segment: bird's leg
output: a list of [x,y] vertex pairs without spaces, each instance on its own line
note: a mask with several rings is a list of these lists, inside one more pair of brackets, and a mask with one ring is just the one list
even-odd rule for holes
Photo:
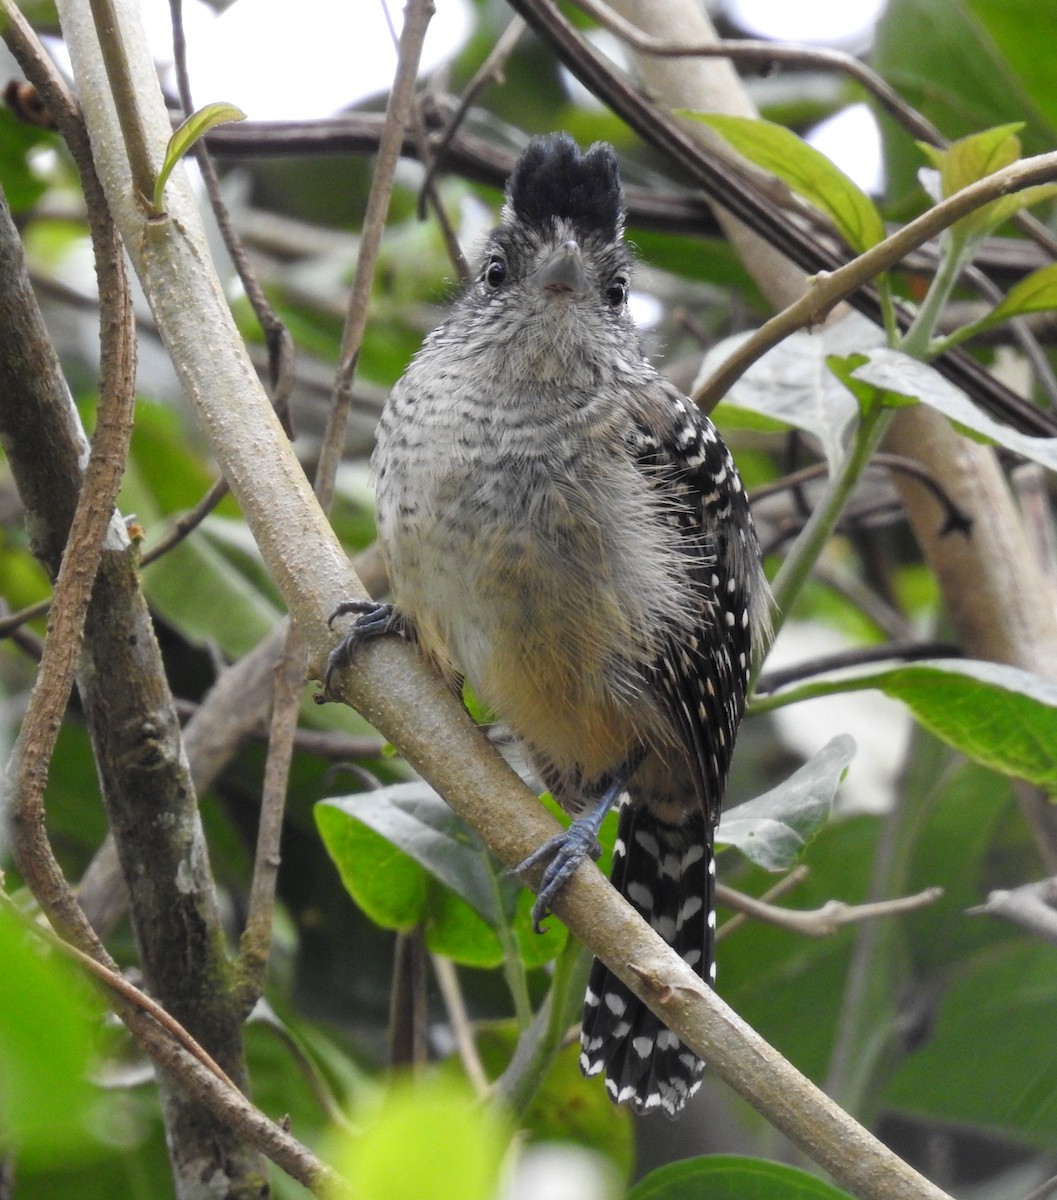
[[327,697],[330,691],[330,683],[334,672],[349,665],[357,646],[374,638],[395,634],[407,636],[406,622],[391,603],[382,603],[369,600],[347,600],[340,603],[328,619],[328,627],[333,627],[333,623],[337,618],[353,613],[359,614],[356,620],[328,656],[322,696]]
[[644,751],[638,750],[614,774],[595,806],[583,815],[575,819],[568,828],[551,838],[514,868],[514,873],[520,875],[543,862],[547,862],[537,890],[537,897],[532,909],[533,925],[537,933],[543,932],[542,921],[549,913],[551,902],[585,859],[597,860],[601,852],[598,836],[604,818],[626,788],[630,779],[642,761]]

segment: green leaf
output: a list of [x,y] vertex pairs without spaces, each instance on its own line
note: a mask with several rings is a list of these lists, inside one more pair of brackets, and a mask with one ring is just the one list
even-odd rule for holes
[[849,1194],[797,1168],[766,1160],[729,1155],[712,1155],[671,1163],[652,1172],[639,1182],[627,1196],[627,1200],[726,1200],[851,1200]]
[[1039,37],[1039,29],[1053,28],[1057,22],[1057,3],[1053,0],[966,0],[965,8],[987,34],[1015,77],[1017,84],[1053,127],[1057,122],[1057,99],[1054,95],[1051,54],[1047,45]]
[[[321,801],[314,809],[319,832],[350,896],[378,926],[402,931],[422,925],[428,947],[466,965],[491,968],[502,962],[502,947],[493,931],[500,914],[491,890],[484,853],[472,847],[470,834],[459,835],[457,818],[438,800],[440,809],[433,809],[423,795],[426,785],[417,783]],[[437,879],[456,880],[460,889],[455,893]],[[464,898],[468,893],[476,900],[477,908]],[[480,907],[490,912],[488,918],[481,916]]]
[[157,216],[164,212],[164,189],[174,168],[179,161],[209,130],[222,123],[245,120],[246,115],[242,110],[231,104],[223,102],[215,102],[195,111],[182,122],[173,133],[168,141],[162,165],[159,171],[152,200],[152,213]]
[[500,1190],[500,1172],[511,1135],[497,1105],[482,1105],[467,1088],[443,1077],[398,1082],[388,1090],[374,1111],[357,1113],[357,1132],[349,1136],[337,1154],[337,1166],[359,1200],[493,1200]]
[[0,987],[0,1150],[10,1144],[21,1163],[50,1163],[52,1159],[80,1158],[91,1152],[93,1140],[87,1129],[94,1097],[87,1080],[92,1050],[91,1024],[96,1004],[69,964],[57,959],[32,937],[12,913],[0,906],[0,960],[3,964],[4,985]]
[[760,703],[760,708],[849,691],[875,688],[905,703],[920,723],[943,741],[970,758],[1007,776],[1022,778],[1051,793],[1057,792],[1057,685],[1018,668],[981,661],[952,659],[921,662],[839,678],[819,679],[778,694],[773,700]]
[[314,807],[318,829],[351,897],[379,926],[398,930],[423,924],[428,948],[467,965],[496,966],[502,959],[502,947],[496,931],[511,925],[527,967],[551,960],[563,946],[566,934],[559,922],[551,922],[543,934],[534,934],[530,921],[531,896],[426,783],[417,781],[322,801]]
[[805,846],[828,820],[837,789],[855,752],[855,742],[850,736],[840,735],[832,740],[782,784],[753,800],[737,806],[723,815],[716,836],[717,843],[736,847],[752,861],[768,871],[786,871],[796,862]]
[[944,414],[960,428],[981,440],[986,440],[1005,447],[1052,470],[1057,470],[1057,438],[1043,438],[1026,435],[996,421],[967,399],[964,394],[929,365],[893,349],[869,350],[869,363],[854,369],[854,378],[895,393],[914,396]]
[[828,216],[849,246],[859,254],[885,239],[884,223],[876,207],[866,194],[825,155],[780,125],[750,118],[693,112],[682,113],[714,129],[737,151],[752,162],[775,175],[815,207]]
[[940,1003],[928,1040],[900,1066],[880,1104],[920,1117],[984,1129],[1050,1151],[1057,1126],[1057,1040],[1050,1035],[1057,1005],[1057,978],[1052,947],[1018,941],[982,953],[961,969]]

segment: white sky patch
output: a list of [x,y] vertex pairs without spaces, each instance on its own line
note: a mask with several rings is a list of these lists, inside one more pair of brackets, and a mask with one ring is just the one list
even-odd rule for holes
[[858,103],[841,110],[814,128],[806,140],[825,154],[861,188],[869,194],[878,195],[883,187],[883,169],[881,137],[875,118],[866,103]]
[[628,305],[630,314],[637,328],[647,330],[658,324],[663,314],[663,306],[656,298],[643,293],[632,291],[628,298]]
[[884,6],[885,0],[799,0],[795,4],[785,0],[728,0],[727,11],[733,20],[752,34],[776,40],[820,43],[837,46],[860,42],[866,38]]
[[[397,57],[381,0],[298,0],[293,13],[288,0],[238,0],[218,16],[197,0],[190,0],[183,6],[193,98],[197,107],[216,101],[233,102],[252,119],[305,119],[328,116],[364,98],[387,90],[391,83]],[[469,35],[473,18],[465,0],[442,0],[429,26],[420,71],[426,74],[457,51]],[[146,0],[144,13],[153,52],[160,63],[172,62],[170,17],[166,0]],[[403,21],[403,6],[390,0],[389,11],[398,36]],[[165,82],[176,90],[170,74]]]

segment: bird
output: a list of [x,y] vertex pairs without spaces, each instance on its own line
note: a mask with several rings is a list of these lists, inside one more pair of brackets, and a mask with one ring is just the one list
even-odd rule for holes
[[[369,637],[396,632],[410,638],[449,680],[468,680],[476,694],[519,739],[540,780],[574,820],[515,870],[543,869],[532,914],[538,930],[554,898],[585,858],[598,857],[598,832],[607,810],[620,805],[611,879],[614,886],[708,984],[715,986],[714,834],[752,670],[769,639],[771,600],[745,489],[729,451],[710,419],[646,360],[629,307],[633,253],[625,238],[625,203],[615,151],[603,142],[582,151],[571,135],[558,132],[530,139],[508,180],[499,223],[484,244],[476,273],[386,399],[372,458],[378,535],[392,591],[391,603],[345,602],[336,612],[358,616],[328,660],[327,681]],[[588,1077],[605,1072],[609,1097],[640,1112],[677,1116],[700,1085],[704,1064],[597,958],[591,968],[582,1021],[580,1067]]]

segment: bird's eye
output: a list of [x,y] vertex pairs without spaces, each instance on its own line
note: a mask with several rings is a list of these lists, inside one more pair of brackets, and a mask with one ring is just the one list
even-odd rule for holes
[[626,302],[628,293],[628,282],[624,276],[616,276],[608,286],[605,293],[607,302],[612,309],[616,310],[622,307]]
[[484,275],[484,279],[488,286],[494,289],[499,287],[505,281],[507,274],[507,268],[505,262],[497,256],[493,256],[489,261],[485,269]]

